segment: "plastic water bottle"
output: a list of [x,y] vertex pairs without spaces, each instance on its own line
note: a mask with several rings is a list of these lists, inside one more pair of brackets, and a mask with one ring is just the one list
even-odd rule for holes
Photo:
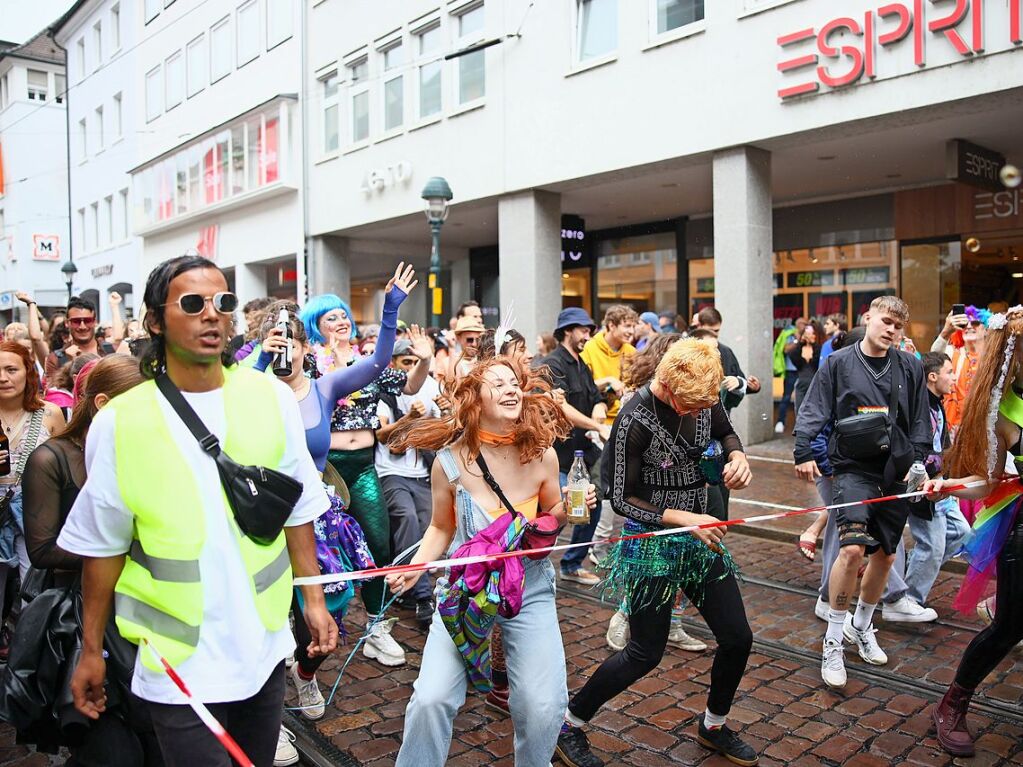
[[[918,460],[911,466],[907,483],[906,493],[918,491],[927,479],[928,475],[923,463]],[[917,496],[909,499],[911,502],[919,502],[924,496]]]
[[569,507],[567,513],[567,521],[571,524],[587,524],[590,520],[590,512],[586,504],[586,495],[590,482],[590,478],[583,457],[583,451],[575,451],[573,463],[568,474],[568,489]]

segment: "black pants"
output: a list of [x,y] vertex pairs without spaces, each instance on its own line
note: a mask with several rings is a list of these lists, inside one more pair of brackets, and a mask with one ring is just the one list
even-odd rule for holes
[[730,492],[724,484],[716,485],[707,484],[707,508],[705,513],[719,520],[724,521],[728,521],[728,504],[730,496]]
[[297,595],[293,593],[292,607],[291,607],[294,620],[293,634],[297,645],[294,655],[296,662],[303,674],[307,677],[313,675],[326,659],[328,655],[309,656],[308,647],[312,640],[311,633],[304,619],[304,614],[298,601]]
[[[64,767],[160,767],[164,765],[159,744],[153,731],[135,728],[117,713],[109,711],[100,715],[99,719],[90,723],[88,731],[81,743],[69,749],[72,755]],[[145,702],[135,699],[137,705],[146,706]]]
[[958,669],[955,680],[962,687],[972,690],[979,685],[1023,638],[1023,514],[1018,514],[1013,529],[1010,533],[999,556],[997,570],[996,613],[991,624],[975,636],[967,648]]
[[[207,704],[207,707],[257,767],[272,767],[282,718],[285,689],[285,669],[283,661],[272,672],[260,691],[247,700]],[[234,767],[234,761],[188,705],[163,704],[149,702],[149,708],[166,767]]]
[[[699,611],[713,633],[718,645],[711,670],[711,684],[707,707],[713,713],[720,716],[727,715],[746,667],[752,643],[752,633],[745,615],[744,607],[735,577],[730,574],[720,580],[724,567],[719,558],[709,573]],[[573,715],[588,722],[603,704],[615,697],[658,666],[665,650],[670,626],[673,602],[669,601],[661,606],[634,611],[629,617],[631,638],[625,649],[605,661],[570,702],[569,709]],[[692,601],[694,595],[687,591],[686,596]]]
[[[396,556],[421,540],[430,523],[432,515],[432,491],[429,477],[416,478],[393,475],[384,475],[380,480],[387,503],[393,549]],[[416,600],[429,599],[432,594],[432,585],[428,574],[424,574],[411,589],[410,596]]]

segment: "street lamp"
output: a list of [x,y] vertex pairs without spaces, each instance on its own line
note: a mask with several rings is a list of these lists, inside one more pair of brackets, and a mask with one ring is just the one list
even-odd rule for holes
[[74,276],[78,271],[77,267],[71,259],[70,259],[61,266],[61,271],[64,275],[68,293],[68,301],[70,301],[72,297]]
[[430,177],[420,196],[426,201],[425,213],[431,229],[432,241],[429,281],[431,292],[431,324],[437,327],[441,326],[442,293],[438,283],[440,271],[440,258],[439,245],[441,228],[449,213],[449,204],[453,197],[449,184],[443,177]]

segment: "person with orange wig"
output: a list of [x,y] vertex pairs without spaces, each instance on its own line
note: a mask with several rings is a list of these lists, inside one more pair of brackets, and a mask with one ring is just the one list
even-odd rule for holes
[[[431,523],[412,563],[430,562],[474,539],[511,512],[532,521],[551,516],[558,526],[565,521],[557,458],[551,444],[568,433],[569,425],[543,377],[529,368],[520,357],[499,356],[479,362],[448,391],[454,408],[442,418],[413,422],[397,429],[390,443],[398,449],[418,448],[438,451],[432,471],[433,510]],[[499,616],[510,688],[509,708],[515,728],[515,762],[518,767],[547,767],[553,755],[567,699],[565,658],[556,607],[554,568],[546,556],[524,558],[520,608],[513,618]],[[473,671],[444,624],[439,607],[434,614],[414,691],[405,714],[403,742],[396,761],[396,767],[440,767],[447,762],[454,719],[465,698],[467,678],[474,681]],[[410,589],[423,573],[388,575],[390,590],[397,593]],[[448,577],[438,581],[438,596],[448,585]]]
[[939,744],[952,756],[972,756],[975,750],[973,738],[966,724],[966,714],[976,687],[1001,663],[1013,647],[1023,639],[1023,513],[1023,492],[1018,477],[1007,482],[1006,457],[1018,463],[1023,459],[1023,323],[1023,307],[1017,306],[989,318],[985,346],[964,405],[962,421],[949,457],[949,474],[956,478],[929,480],[924,486],[933,501],[942,497],[943,487],[987,481],[984,485],[953,491],[953,496],[984,501],[973,523],[973,536],[965,546],[971,564],[953,606],[964,612],[971,612],[983,595],[990,578],[997,577],[995,611],[991,624],[977,634],[967,646],[953,681],[940,702],[931,710]]

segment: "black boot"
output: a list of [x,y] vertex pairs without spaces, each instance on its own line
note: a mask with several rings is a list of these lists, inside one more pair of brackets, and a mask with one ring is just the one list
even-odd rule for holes
[[758,764],[759,758],[753,748],[741,740],[737,734],[725,725],[714,729],[707,728],[704,723],[704,714],[699,717],[697,741],[706,748],[716,751],[733,763],[747,767]]
[[559,736],[555,753],[567,767],[604,767],[605,762],[591,752],[586,735],[582,729],[567,725]]

